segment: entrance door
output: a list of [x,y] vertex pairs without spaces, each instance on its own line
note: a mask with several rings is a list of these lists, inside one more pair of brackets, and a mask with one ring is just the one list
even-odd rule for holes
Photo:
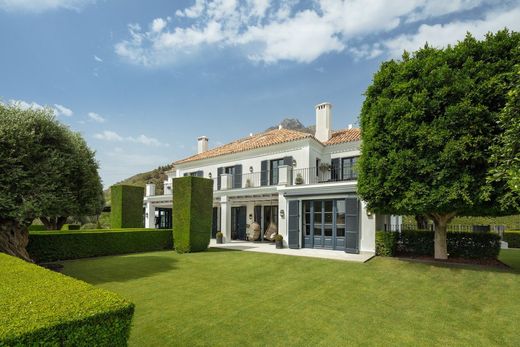
[[237,239],[242,240],[246,240],[246,206],[241,206],[239,207],[232,207],[231,214],[232,223],[231,227],[231,238],[235,240]]
[[264,228],[263,233],[265,233],[268,229],[271,223],[273,223],[277,228],[278,226],[278,206],[264,206]]
[[156,218],[155,225],[156,223],[156,228],[161,229],[171,229],[172,227],[172,209],[170,208],[157,208],[156,211]]

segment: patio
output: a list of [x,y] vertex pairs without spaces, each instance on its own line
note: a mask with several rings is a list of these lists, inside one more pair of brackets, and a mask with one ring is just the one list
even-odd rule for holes
[[270,243],[253,242],[236,240],[227,243],[217,244],[213,238],[210,243],[210,247],[253,252],[266,253],[295,256],[317,258],[346,261],[359,262],[364,263],[376,255],[372,252],[360,252],[360,254],[354,254],[331,250],[307,248],[295,249],[286,248],[280,249],[276,249],[275,245]]

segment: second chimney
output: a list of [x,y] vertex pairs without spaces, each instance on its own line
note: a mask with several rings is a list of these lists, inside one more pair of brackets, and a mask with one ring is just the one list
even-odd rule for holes
[[316,105],[316,127],[315,136],[319,141],[324,142],[328,141],[331,136],[331,114],[332,104],[326,102]]
[[199,137],[198,138],[198,152],[196,153],[200,154],[207,151],[208,149],[208,138],[205,136],[201,136]]

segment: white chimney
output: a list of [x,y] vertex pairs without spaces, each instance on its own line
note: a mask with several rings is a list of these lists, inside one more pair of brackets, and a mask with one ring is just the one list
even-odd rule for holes
[[353,129],[353,124],[348,124],[348,129],[350,129],[348,130]]
[[208,138],[205,136],[200,136],[198,139],[198,152],[196,153],[200,154],[208,150]]
[[316,105],[316,129],[315,136],[319,141],[324,142],[328,141],[331,136],[331,114],[332,104],[326,102]]

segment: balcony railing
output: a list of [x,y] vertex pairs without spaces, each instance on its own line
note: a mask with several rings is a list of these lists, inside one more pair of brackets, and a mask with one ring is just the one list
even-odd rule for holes
[[343,169],[320,170],[315,168],[309,168],[293,169],[289,167],[286,169],[281,169],[274,171],[267,171],[239,174],[241,175],[224,174],[219,178],[213,178],[214,184],[214,190],[223,190],[249,188],[266,187],[280,184],[293,185],[303,185],[325,183],[356,180],[357,176],[354,170],[350,167],[343,167]]

